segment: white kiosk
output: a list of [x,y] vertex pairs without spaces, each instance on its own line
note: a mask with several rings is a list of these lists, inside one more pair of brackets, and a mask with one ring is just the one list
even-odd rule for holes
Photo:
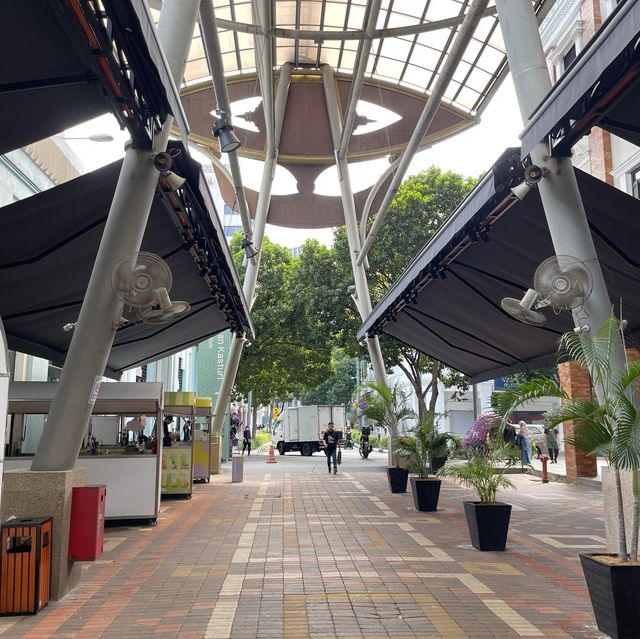
[[[142,383],[106,382],[101,384],[88,429],[86,440],[89,444],[81,449],[77,465],[87,469],[87,483],[107,485],[105,519],[146,519],[156,524],[160,502],[160,462],[162,451],[161,437],[155,447],[143,440],[138,444],[137,438],[146,431],[151,436],[155,423],[162,424],[162,383]],[[29,468],[56,389],[56,382],[12,382],[9,387],[9,424],[8,453],[5,464],[5,469]],[[128,426],[133,423],[136,430],[129,431]]]

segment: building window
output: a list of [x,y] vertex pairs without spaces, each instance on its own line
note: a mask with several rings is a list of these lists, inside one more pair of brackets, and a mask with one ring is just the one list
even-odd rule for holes
[[566,72],[577,56],[576,47],[575,42],[567,51],[563,56],[562,61],[563,59],[563,72]]
[[183,364],[183,360],[180,356],[178,359],[178,391],[182,391],[183,389],[184,371]]
[[136,382],[140,383],[141,382],[146,382],[147,380],[147,365],[145,364],[140,367],[140,375],[136,375]]
[[631,177],[631,193],[635,198],[640,199],[640,167],[638,167],[630,173]]

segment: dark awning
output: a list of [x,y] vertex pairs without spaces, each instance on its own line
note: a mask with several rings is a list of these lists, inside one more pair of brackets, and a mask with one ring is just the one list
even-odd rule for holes
[[[0,209],[0,315],[4,323],[9,348],[49,359],[58,364],[63,363],[72,335],[63,331],[62,326],[77,319],[111,202],[121,165],[119,161],[94,172]],[[173,276],[172,299],[188,301],[192,307],[188,314],[169,324],[151,325],[137,321],[118,330],[108,364],[107,374],[117,376],[124,370],[174,353],[229,328],[237,332],[252,331],[249,316],[220,222],[213,206],[200,165],[189,158],[181,144],[175,142],[170,148],[181,153],[175,158],[175,172],[188,179],[177,195],[161,185],[157,189],[141,250],[158,254],[169,263]]]
[[104,0],[100,3],[80,2],[65,0],[21,0],[0,3],[0,24],[4,25],[0,45],[0,58],[3,62],[0,78],[0,110],[4,124],[0,144],[0,154],[22,147],[107,112],[113,113],[123,127],[127,127],[136,145],[149,146],[153,132],[169,113],[173,114],[184,136],[189,131],[177,91],[158,41],[154,24],[144,0]]
[[[535,188],[521,201],[515,199],[509,189],[523,180],[519,149],[510,149],[502,156],[429,244],[425,247],[377,306],[361,328],[358,335],[387,333],[479,381],[499,377],[510,372],[530,370],[554,363],[558,337],[574,327],[569,313],[555,314],[549,309],[544,310],[549,322],[542,327],[529,326],[513,319],[501,309],[500,300],[506,296],[520,298],[532,284],[536,266],[554,253],[538,192]],[[640,201],[578,170],[578,182],[612,302],[617,309],[624,299],[624,314],[632,331],[640,330],[640,254],[637,239],[640,235]]]
[[589,132],[596,125],[635,144],[640,146],[640,3],[630,0],[619,5],[596,35],[588,44],[533,115],[522,136],[522,156],[527,156],[539,142],[549,140],[553,155],[567,155],[578,139]]

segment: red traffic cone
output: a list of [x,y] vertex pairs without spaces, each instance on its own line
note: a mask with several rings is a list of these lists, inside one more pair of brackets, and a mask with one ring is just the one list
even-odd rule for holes
[[273,444],[270,444],[268,456],[266,462],[267,463],[277,463],[277,461],[275,457]]

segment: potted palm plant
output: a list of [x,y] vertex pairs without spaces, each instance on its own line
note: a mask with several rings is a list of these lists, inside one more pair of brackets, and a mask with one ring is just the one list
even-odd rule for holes
[[398,438],[398,453],[407,460],[405,466],[408,471],[417,475],[410,477],[413,499],[416,510],[421,511],[433,511],[437,510],[441,484],[441,479],[431,475],[434,471],[434,459],[448,458],[449,446],[450,442],[455,441],[456,437],[448,433],[439,433],[437,426],[437,415],[432,412],[428,412],[424,419],[411,431],[411,435]]
[[405,493],[408,479],[408,470],[400,466],[400,458],[396,449],[400,430],[404,422],[414,415],[407,403],[407,399],[397,385],[392,388],[381,382],[370,382],[368,386],[370,391],[367,395],[368,406],[363,412],[369,418],[375,421],[381,426],[387,429],[388,435],[389,464],[387,471],[389,486],[392,493]]
[[[618,364],[624,339],[622,322],[615,318],[609,318],[594,335],[573,332],[563,335],[560,342],[560,352],[565,356],[581,365],[589,371],[596,392],[591,400],[569,398],[552,378],[541,376],[504,392],[498,401],[505,420],[520,405],[527,400],[545,396],[554,396],[562,399],[562,404],[546,414],[546,422],[553,427],[565,421],[572,421],[574,425],[573,435],[564,439],[588,455],[599,454],[607,460],[613,472],[617,497],[616,501],[618,520],[618,553],[613,555],[602,553],[580,555],[581,562],[598,627],[602,631],[617,639],[630,639],[639,637],[640,619],[640,565],[638,554],[639,507],[638,472],[640,465],[640,412],[638,408],[638,383],[640,379],[640,361],[626,362],[622,367]],[[625,518],[621,485],[621,470],[630,472],[633,497],[631,523]]]
[[512,445],[504,443],[499,416],[481,415],[470,431],[475,437],[466,437],[463,443],[468,452],[468,459],[465,463],[445,466],[438,471],[438,476],[450,478],[463,485],[475,489],[479,501],[463,501],[464,508],[473,548],[483,551],[503,551],[506,545],[512,505],[496,501],[497,489],[515,489],[515,485],[506,475],[507,470],[519,462],[518,452]]

